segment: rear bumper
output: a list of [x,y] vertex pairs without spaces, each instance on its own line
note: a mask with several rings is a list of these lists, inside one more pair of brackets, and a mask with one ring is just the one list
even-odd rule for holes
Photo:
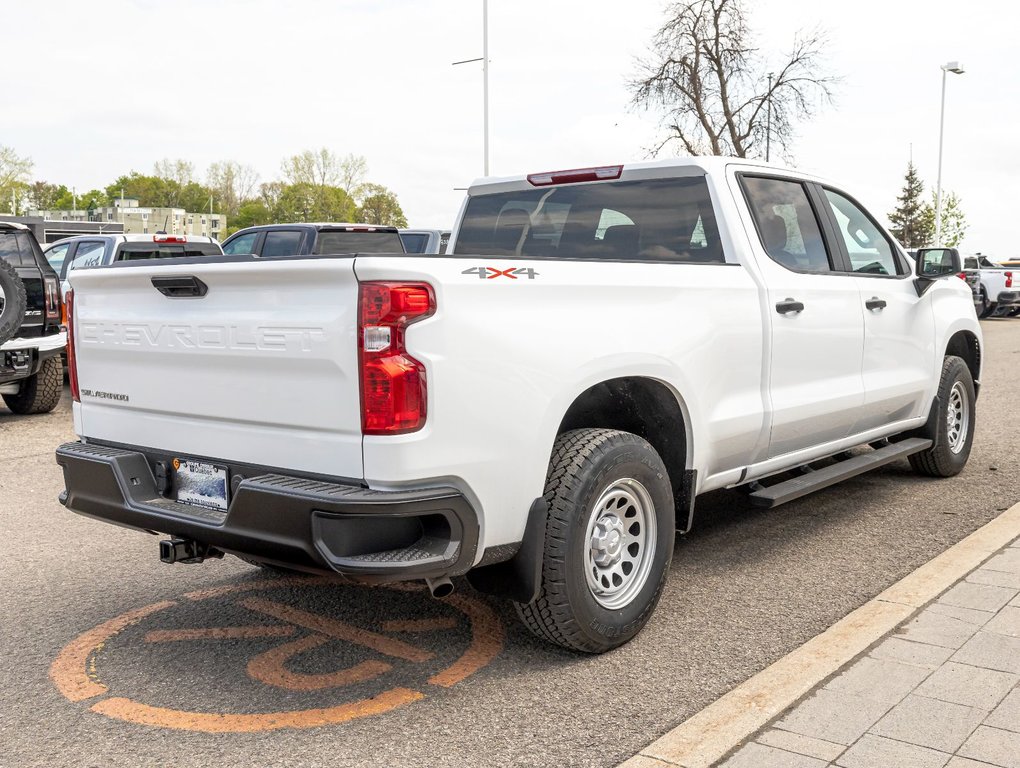
[[0,384],[22,380],[37,373],[43,360],[63,352],[66,346],[66,332],[49,335],[51,336],[16,338],[12,339],[0,346]]
[[396,491],[376,491],[351,484],[308,479],[269,472],[246,476],[236,467],[230,467],[232,495],[226,512],[176,502],[159,494],[153,466],[164,457],[154,452],[100,446],[75,442],[58,447],[55,460],[63,469],[66,488],[59,501],[76,513],[131,528],[194,540],[231,553],[300,570],[340,574],[362,582],[383,582],[463,574],[473,565],[480,529],[476,513],[462,493],[450,487]]
[[999,293],[996,302],[999,308],[1018,306],[1020,306],[1020,291],[1008,290]]

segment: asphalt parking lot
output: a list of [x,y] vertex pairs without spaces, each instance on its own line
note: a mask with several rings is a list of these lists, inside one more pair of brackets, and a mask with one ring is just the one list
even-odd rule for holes
[[964,474],[941,482],[913,476],[906,460],[772,511],[754,510],[738,492],[718,492],[699,499],[696,529],[679,539],[665,594],[648,627],[633,643],[599,658],[575,655],[540,642],[518,623],[511,607],[476,594],[464,582],[449,601],[436,602],[420,589],[351,587],[320,579],[269,575],[231,557],[193,567],[159,563],[156,538],[91,521],[66,511],[56,500],[63,483],[52,449],[72,436],[68,395],[53,414],[17,419],[0,406],[0,583],[4,591],[0,644],[0,766],[69,766],[228,765],[337,766],[614,765],[1020,500],[1020,321],[983,321],[987,352],[974,450]]

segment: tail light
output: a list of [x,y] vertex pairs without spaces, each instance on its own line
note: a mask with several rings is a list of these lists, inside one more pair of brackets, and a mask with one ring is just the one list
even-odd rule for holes
[[74,316],[74,295],[73,289],[68,291],[65,299],[67,334],[67,346],[66,350],[71,393],[74,402],[80,402],[80,394],[76,361],[75,344],[76,338]]
[[54,276],[44,276],[44,311],[46,324],[56,324],[60,323],[62,319],[61,315],[60,288],[58,279]]
[[365,282],[360,285],[359,306],[359,347],[363,433],[367,435],[392,435],[416,431],[425,424],[427,396],[425,366],[407,353],[405,345],[405,331],[410,324],[434,314],[437,302],[432,287],[425,283]]
[[956,276],[962,280],[966,282],[967,278],[967,273],[965,272],[961,272],[956,274]]
[[1012,288],[1012,284],[1013,274],[1012,272],[1005,272],[1005,288]]

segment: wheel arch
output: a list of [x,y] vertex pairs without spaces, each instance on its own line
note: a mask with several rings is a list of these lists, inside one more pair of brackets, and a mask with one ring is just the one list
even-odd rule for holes
[[947,341],[943,357],[952,355],[962,358],[970,371],[974,384],[976,395],[979,391],[982,360],[981,344],[977,335],[968,330],[958,330]]
[[673,490],[678,528],[684,532],[690,527],[694,496],[696,492],[696,473],[690,466],[693,447],[691,420],[683,399],[669,386],[660,380],[644,376],[625,376],[604,380],[591,386],[576,396],[564,415],[557,430],[557,435],[570,430],[584,428],[609,428],[636,434],[652,445],[665,464]]

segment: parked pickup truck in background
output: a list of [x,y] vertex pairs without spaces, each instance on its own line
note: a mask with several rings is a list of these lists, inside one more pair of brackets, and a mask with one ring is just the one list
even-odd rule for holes
[[103,266],[119,261],[222,255],[223,251],[217,241],[207,236],[179,235],[114,234],[110,235],[87,235],[65,238],[45,246],[43,251],[47,260],[62,280],[62,289],[66,294],[68,273],[75,268]]
[[229,255],[251,254],[256,256],[268,258],[283,256],[333,254],[374,253],[404,253],[404,248],[398,230],[394,227],[344,223],[296,223],[256,226],[240,230],[225,240],[223,244],[224,252]]
[[440,254],[445,253],[451,234],[450,230],[402,229],[398,231],[406,253],[419,253]]
[[45,259],[33,234],[27,227],[19,224],[0,222],[0,395],[9,410],[17,414],[34,414],[52,411],[58,403],[63,391],[63,369],[60,358],[66,344],[66,335],[61,328],[62,314],[58,278]]
[[524,623],[540,637],[578,651],[602,652],[626,642],[643,627],[661,594],[677,532],[690,529],[699,493],[746,485],[755,504],[771,507],[902,457],[920,474],[945,478],[961,471],[972,449],[983,340],[955,249],[922,249],[915,266],[867,211],[838,186],[797,171],[728,158],[695,158],[481,180],[470,187],[446,255],[234,257],[115,264],[106,270],[76,270],[71,277],[73,426],[80,439],[57,449],[67,487],[60,500],[75,512],[144,531],[162,532],[161,560],[194,562],[226,552],[269,565],[372,582],[424,579],[437,597],[454,589],[450,577],[464,574],[477,589],[512,598]]
[[969,275],[976,275],[980,306],[979,317],[984,318],[998,313],[1009,314],[1020,305],[1020,271],[1015,272],[991,261],[987,257],[979,255],[964,257],[964,272]]

